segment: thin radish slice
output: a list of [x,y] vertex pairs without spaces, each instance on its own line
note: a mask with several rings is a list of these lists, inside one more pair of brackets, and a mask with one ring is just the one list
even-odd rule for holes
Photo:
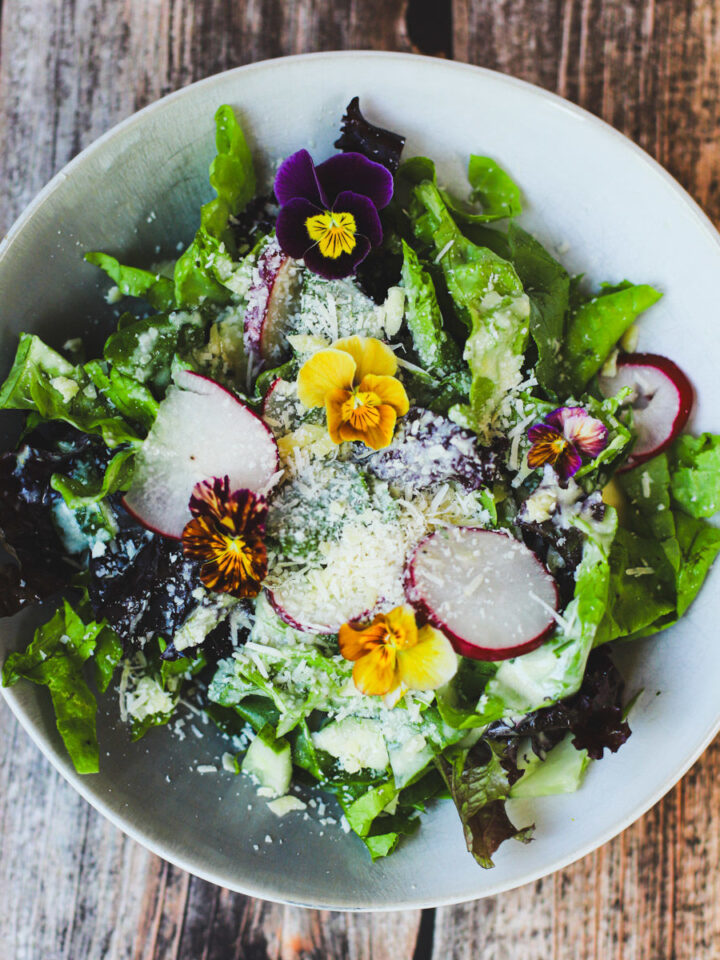
[[435,625],[446,634],[459,654],[469,658],[488,661],[504,660],[529,651],[540,645],[554,628],[558,597],[555,581],[532,551],[522,543],[501,532],[465,527],[454,527],[436,531],[420,542],[408,564],[406,586],[408,600]]
[[686,424],[693,405],[693,389],[687,377],[674,362],[660,355],[636,353],[619,356],[617,363],[617,373],[611,377],[599,377],[599,387],[604,397],[615,396],[623,387],[630,387],[633,392],[630,398],[630,406],[633,412],[633,427],[637,434],[637,441],[628,463],[623,469],[629,469],[659,454],[669,446]]
[[270,603],[280,619],[296,630],[321,634],[336,634],[343,624],[353,621],[364,620],[369,616],[370,610],[365,607],[362,599],[349,598],[347,602],[329,605],[320,598],[314,603],[309,591],[301,592],[297,590],[296,584],[285,583],[272,590],[266,590]]
[[270,430],[253,412],[226,389],[214,381],[189,371],[182,371],[175,376],[176,386],[171,386],[160,406],[157,418],[137,456],[133,482],[123,501],[127,510],[149,529],[168,537],[179,539],[190,517],[189,502],[194,486],[203,480],[228,475],[231,489],[245,488],[260,493],[270,484],[279,466],[277,446]]
[[257,364],[263,366],[273,366],[280,362],[285,354],[287,343],[285,338],[288,317],[293,301],[293,293],[297,284],[298,272],[298,263],[282,252],[276,240],[272,239],[260,254],[248,296],[248,304],[244,321],[244,340],[246,348]]

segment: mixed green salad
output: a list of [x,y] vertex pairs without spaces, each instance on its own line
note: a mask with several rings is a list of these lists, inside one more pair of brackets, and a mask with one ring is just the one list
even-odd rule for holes
[[590,764],[630,737],[624,683],[612,660],[611,645],[656,633],[674,624],[692,604],[720,547],[720,530],[707,521],[720,507],[720,435],[682,433],[692,408],[692,387],[670,359],[637,351],[637,318],[662,296],[654,287],[617,278],[593,291],[518,224],[522,194],[507,172],[486,155],[469,157],[467,198],[449,194],[429,157],[401,158],[405,138],[367,122],[355,97],[343,118],[336,154],[318,165],[302,147],[279,166],[271,194],[259,187],[243,131],[229,105],[217,111],[217,153],[209,172],[216,196],[202,207],[198,233],[174,263],[125,266],[110,251],[85,254],[112,280],[107,300],[120,307],[101,356],[87,360],[82,337],[51,346],[25,333],[0,394],[0,409],[26,411],[18,446],[0,456],[0,537],[11,558],[0,570],[0,617],[40,600],[54,611],[24,650],[8,655],[1,676],[5,687],[26,680],[48,687],[64,744],[79,773],[98,773],[97,696],[113,697],[132,741],[163,724],[179,735],[189,700],[226,736],[225,771],[251,776],[277,816],[303,812],[315,787],[336,797],[344,829],[355,831],[374,859],[390,854],[435,800],[453,798],[471,854],[485,868],[504,839],[530,840],[532,824],[511,822],[507,800],[575,791]]

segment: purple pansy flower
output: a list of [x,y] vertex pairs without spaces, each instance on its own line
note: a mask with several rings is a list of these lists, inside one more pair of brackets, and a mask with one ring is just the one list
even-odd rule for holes
[[378,210],[389,204],[393,191],[393,176],[385,167],[357,153],[337,154],[316,167],[308,151],[303,149],[288,157],[278,170],[274,187],[280,209],[276,226],[276,236],[281,249],[291,257],[304,260],[309,269],[327,279],[349,276],[367,255],[371,248],[381,243],[383,234]]
[[608,444],[608,429],[599,419],[591,417],[583,407],[562,407],[553,411],[544,418],[544,422],[531,427],[527,433],[532,445],[528,455],[528,465],[532,469],[548,464],[553,466],[562,480],[567,480],[579,470],[582,464],[582,454],[596,458]]

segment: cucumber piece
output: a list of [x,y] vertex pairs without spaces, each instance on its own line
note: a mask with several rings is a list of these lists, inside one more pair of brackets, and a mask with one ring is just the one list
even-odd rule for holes
[[292,769],[291,750],[289,742],[283,738],[275,738],[273,727],[266,725],[258,734],[250,745],[241,765],[242,772],[256,779],[261,787],[272,791],[274,796],[279,797],[287,793],[291,781]]

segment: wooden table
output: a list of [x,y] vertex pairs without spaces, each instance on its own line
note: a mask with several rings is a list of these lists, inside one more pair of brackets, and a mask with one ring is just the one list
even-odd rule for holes
[[[384,915],[351,915],[304,911],[256,901],[201,882],[151,855],[102,819],[52,770],[0,701],[0,960],[310,960],[591,960],[719,960],[720,951],[720,741],[669,795],[633,827],[591,856],[549,878],[510,893],[458,907]],[[580,103],[622,130],[665,165],[718,223],[720,219],[720,146],[718,121],[720,85],[720,0],[410,0],[409,10],[403,0],[0,0],[1,29],[0,68],[0,235],[47,180],[77,152],[122,118],[170,91],[218,71],[263,58],[322,49],[373,48],[432,53],[475,63],[530,80]]]

